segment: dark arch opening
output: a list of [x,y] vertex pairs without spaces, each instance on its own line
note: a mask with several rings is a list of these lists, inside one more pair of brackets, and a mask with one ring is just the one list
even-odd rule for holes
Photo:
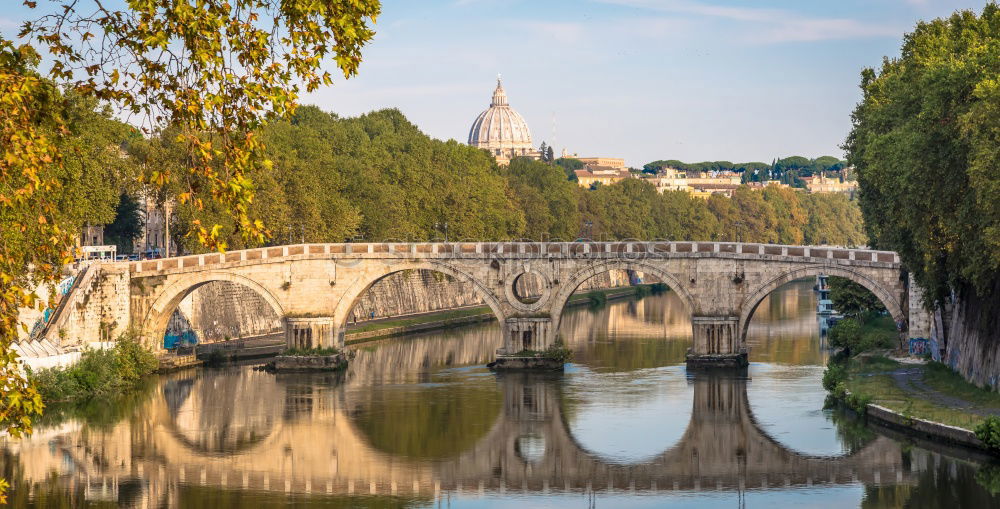
[[810,266],[791,271],[763,284],[746,297],[741,307],[740,328],[741,340],[745,342],[752,318],[760,305],[768,295],[783,286],[793,281],[822,276],[837,276],[851,281],[871,293],[887,310],[895,324],[905,324],[906,317],[899,303],[891,292],[892,288],[887,288],[863,275],[852,270],[835,266]]
[[478,315],[492,314],[496,317],[494,305],[483,297],[483,293],[472,280],[439,269],[418,267],[395,270],[382,275],[370,282],[352,298],[341,322],[346,332],[371,330],[378,324],[385,325],[391,322],[398,322],[403,325]]
[[178,290],[170,288],[154,304],[152,319],[148,324],[158,348],[175,351],[183,351],[194,344],[218,346],[198,351],[200,355],[216,348],[240,348],[250,343],[282,344],[283,339],[283,313],[275,300],[261,288],[252,286],[252,282],[233,277],[213,277],[188,285],[183,280],[177,283]]

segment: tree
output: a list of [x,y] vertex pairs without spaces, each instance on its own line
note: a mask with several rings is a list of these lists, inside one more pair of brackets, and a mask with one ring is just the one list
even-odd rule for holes
[[554,150],[552,146],[548,146],[547,149],[545,158],[546,162],[550,163],[554,162]]
[[799,245],[803,244],[805,235],[804,231],[809,219],[807,211],[802,205],[799,193],[789,188],[783,188],[775,186],[768,186],[763,189],[762,193],[765,201],[773,211],[776,220],[777,242],[782,244]]
[[554,161],[555,165],[561,167],[566,175],[568,180],[575,182],[578,180],[575,174],[575,170],[583,169],[584,165],[580,160],[574,158],[562,157]]
[[[0,244],[0,424],[12,435],[31,431],[31,417],[41,412],[41,401],[21,376],[9,343],[16,339],[19,306],[41,306],[33,290],[40,283],[55,281],[60,267],[71,255],[74,221],[60,212],[61,201],[79,198],[66,193],[72,181],[62,173],[72,161],[58,143],[69,132],[60,114],[61,92],[110,102],[123,112],[139,116],[147,133],[174,126],[188,156],[183,171],[150,171],[145,180],[159,187],[172,183],[185,190],[177,198],[200,209],[216,201],[247,238],[262,240],[268,231],[248,214],[255,186],[245,175],[254,168],[271,165],[261,157],[263,147],[254,133],[260,126],[293,113],[301,87],[309,92],[333,80],[320,68],[328,56],[348,78],[357,72],[362,48],[374,35],[368,25],[380,11],[378,1],[287,2],[276,0],[158,0],[131,2],[120,10],[97,1],[57,0],[55,11],[25,25],[21,36],[31,36],[53,58],[49,82],[35,72],[39,54],[28,45],[18,47],[0,38],[0,148],[0,217],[4,239]],[[222,228],[191,219],[200,242],[222,250],[226,245],[218,241]],[[118,190],[106,205],[113,209]],[[37,2],[24,2],[33,9]]]
[[547,160],[548,152],[548,145],[543,141],[540,146],[539,149],[540,157],[543,162],[550,162]]
[[126,193],[122,193],[116,208],[115,219],[104,228],[104,234],[105,242],[116,245],[120,253],[134,252],[133,242],[143,234],[144,221],[140,212],[138,200]]
[[[525,215],[528,239],[541,240],[545,233],[549,239],[573,240],[577,237],[580,221],[576,190],[577,185],[565,178],[559,168],[526,158],[515,158],[506,169],[506,176]],[[542,200],[532,208],[527,205],[532,202]]]
[[[973,11],[960,11],[947,18],[921,23],[905,39],[900,57],[885,59],[879,69],[864,69],[861,81],[863,99],[853,113],[853,128],[845,144],[850,164],[856,167],[866,231],[876,248],[896,250],[931,302],[944,303],[954,291],[961,301],[982,302],[981,310],[969,310],[979,318],[968,316],[968,323],[995,324],[998,317],[995,304],[1000,287],[1000,161],[1000,82],[996,81],[1000,56],[1000,6],[988,2],[978,17]],[[997,338],[995,328],[983,331],[987,337]]]
[[871,312],[885,312],[886,309],[880,300],[873,293],[863,286],[848,279],[836,276],[832,276],[827,279],[830,287],[830,294],[834,309],[846,316],[859,319]]

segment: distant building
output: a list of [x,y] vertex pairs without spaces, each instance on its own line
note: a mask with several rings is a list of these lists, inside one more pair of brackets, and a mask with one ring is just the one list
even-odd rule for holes
[[805,182],[807,190],[811,193],[842,193],[852,195],[857,191],[858,186],[857,181],[850,181],[846,180],[842,182],[839,178],[828,178],[821,174],[811,177],[802,177],[799,179]]
[[575,155],[571,157],[581,161],[585,166],[594,166],[609,167],[619,169],[626,169],[624,158],[596,157],[579,157]]
[[104,225],[86,225],[81,230],[80,236],[78,239],[78,247],[87,246],[97,246],[104,245]]
[[500,165],[507,165],[514,157],[527,157],[540,160],[541,154],[534,148],[528,127],[522,116],[509,106],[506,94],[498,76],[497,83],[489,108],[480,113],[470,128],[468,140],[468,145],[489,151]]
[[578,180],[578,184],[582,187],[591,188],[594,184],[609,185],[631,177],[631,173],[626,169],[607,166],[585,166],[584,169],[575,170],[575,174]]
[[674,168],[668,167],[663,169],[657,174],[646,179],[655,186],[658,192],[662,193],[668,191],[684,191],[704,199],[713,194],[721,194],[727,196],[731,196],[734,190],[740,186],[742,177],[739,173],[731,172],[683,172]]
[[177,253],[177,247],[170,238],[169,221],[173,211],[173,203],[171,199],[164,203],[160,203],[156,198],[145,196],[140,196],[140,211],[143,218],[144,225],[142,233],[133,243],[133,253],[138,254],[148,254],[152,256],[169,256]]

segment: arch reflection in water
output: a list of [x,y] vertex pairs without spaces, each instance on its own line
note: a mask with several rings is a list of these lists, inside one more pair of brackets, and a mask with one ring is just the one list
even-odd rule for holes
[[[373,447],[348,410],[356,405],[342,386],[331,386],[329,380],[312,380],[308,377],[268,378],[246,369],[236,376],[247,390],[234,393],[236,400],[253,400],[263,391],[299,408],[296,412],[281,412],[275,424],[258,432],[263,438],[247,443],[235,454],[217,455],[218,444],[237,443],[220,430],[245,430],[261,424],[254,409],[236,401],[234,407],[250,411],[216,412],[204,396],[217,390],[212,377],[194,376],[180,415],[172,413],[167,390],[161,390],[140,414],[144,419],[125,420],[105,434],[79,434],[53,451],[53,465],[63,464],[60,450],[85,451],[95,458],[79,458],[74,476],[121,478],[138,477],[150,485],[150,493],[163,493],[178,482],[221,487],[303,492],[351,493],[361,489],[387,494],[402,491],[428,494],[434,490],[501,489],[505,486],[520,486],[530,491],[543,491],[548,487],[575,490],[634,487],[645,490],[675,486],[686,489],[803,485],[908,478],[897,443],[880,436],[851,456],[837,458],[806,456],[787,449],[760,430],[750,413],[744,379],[705,376],[692,380],[694,397],[688,427],[678,443],[645,463],[623,465],[609,462],[579,446],[568,429],[561,408],[562,381],[560,377],[507,374],[493,379],[502,396],[502,408],[486,434],[466,449],[446,458],[417,458],[392,455]],[[191,440],[192,436],[219,437],[206,441]],[[114,437],[128,440],[114,445],[107,439]]]

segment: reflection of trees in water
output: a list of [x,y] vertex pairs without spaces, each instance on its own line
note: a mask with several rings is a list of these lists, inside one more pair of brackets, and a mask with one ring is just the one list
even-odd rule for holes
[[622,371],[657,367],[683,362],[691,341],[691,328],[688,313],[675,293],[670,292],[660,295],[648,296],[640,300],[631,299],[611,302],[596,309],[577,307],[567,309],[563,315],[559,331],[575,354],[572,362],[609,368]]
[[356,353],[347,370],[346,381],[350,386],[395,383],[412,380],[420,373],[426,374],[436,369],[454,366],[483,365],[494,360],[496,349],[502,345],[499,327],[497,323],[487,323],[454,329],[362,344],[353,347]]
[[[849,413],[845,410],[841,408],[833,408],[833,410],[829,415],[836,428],[837,435],[848,454],[853,454],[861,450],[877,437],[876,433],[868,427],[865,421]],[[824,406],[837,406],[836,402],[829,398]]]
[[816,297],[812,289],[813,279],[803,279],[786,284],[765,297],[751,317],[747,335],[751,361],[796,365],[825,365],[828,353],[819,340],[819,327],[815,311]]
[[447,383],[443,385],[399,386],[379,386],[353,392],[349,397],[352,404],[350,414],[356,426],[367,438],[373,447],[385,453],[415,459],[441,459],[453,457],[469,449],[485,436],[496,421],[502,407],[502,396],[492,379],[481,381],[465,379],[458,383]]

